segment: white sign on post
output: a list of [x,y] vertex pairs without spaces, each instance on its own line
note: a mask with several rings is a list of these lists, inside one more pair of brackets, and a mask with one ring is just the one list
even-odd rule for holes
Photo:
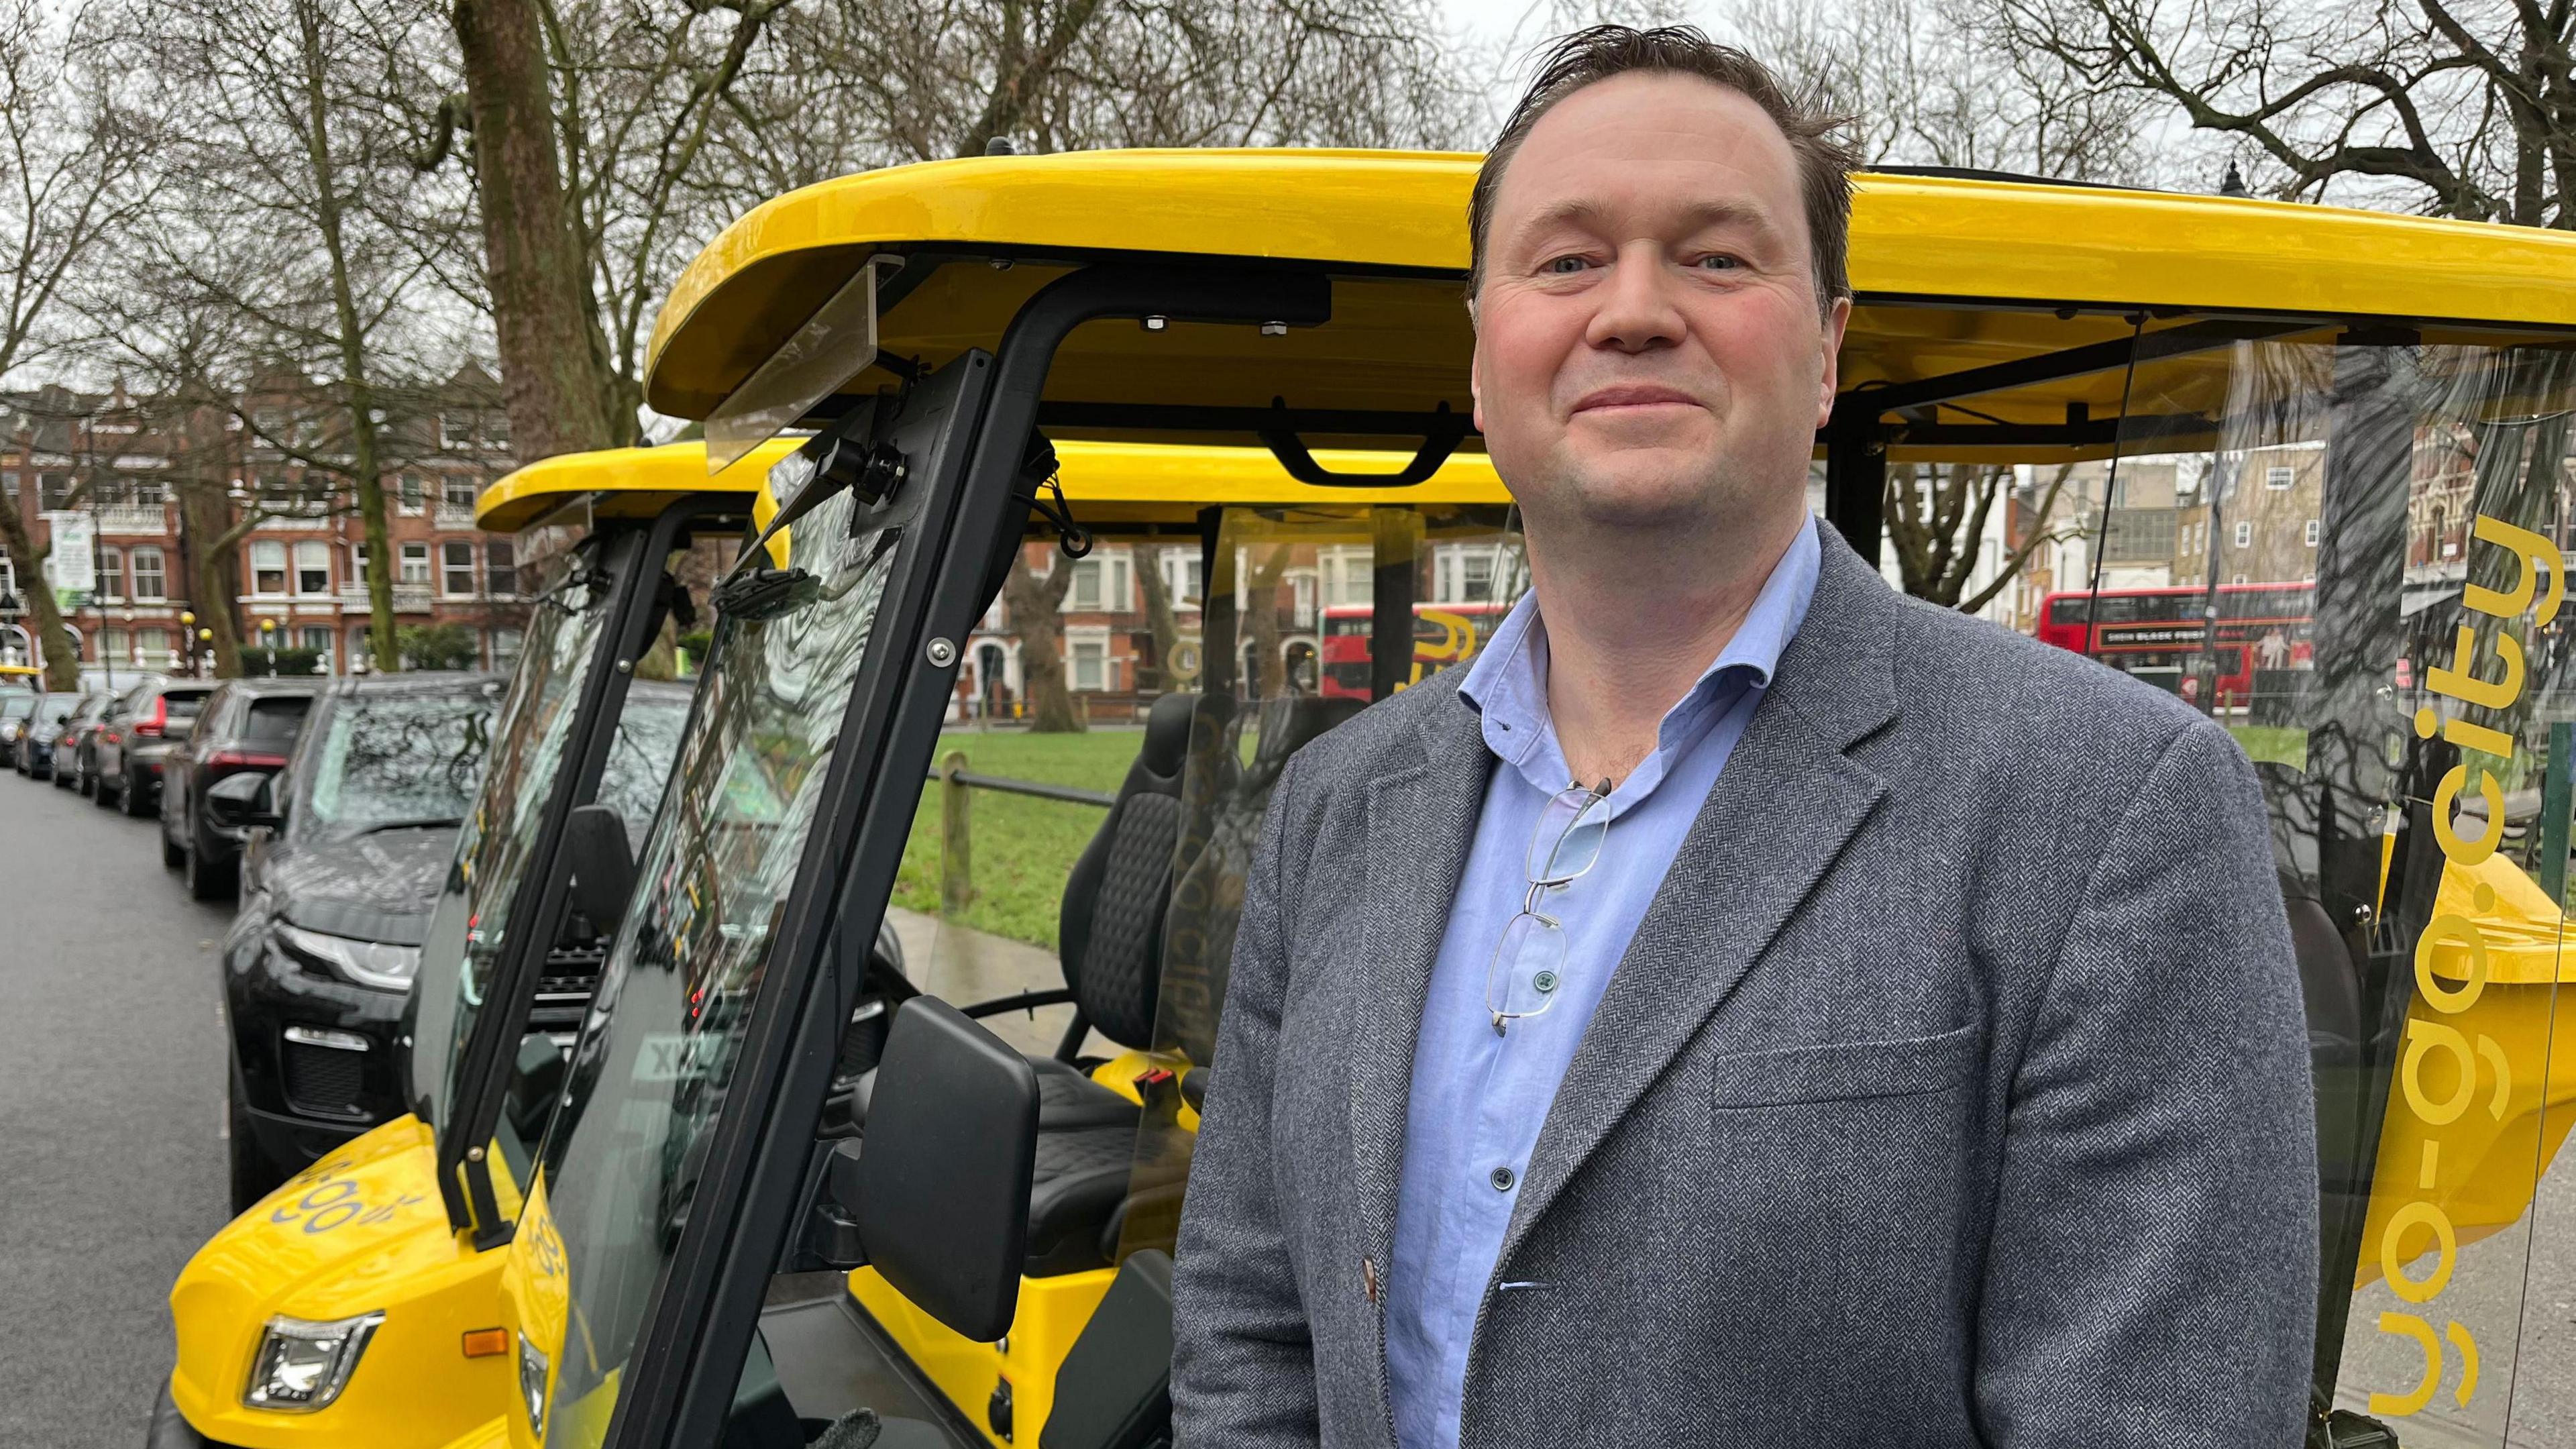
[[39,517],[50,526],[51,549],[44,563],[45,580],[62,608],[75,609],[86,605],[96,586],[96,564],[93,518],[83,511],[44,511]]

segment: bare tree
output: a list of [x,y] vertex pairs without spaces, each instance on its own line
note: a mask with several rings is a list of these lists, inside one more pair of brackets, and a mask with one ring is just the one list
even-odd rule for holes
[[[194,357],[174,383],[229,398],[242,439],[299,471],[302,482],[293,506],[320,516],[348,508],[362,520],[372,652],[382,668],[399,668],[382,477],[405,448],[389,427],[387,378],[424,371],[421,348],[435,343],[461,305],[451,289],[459,247],[458,198],[422,184],[410,164],[413,137],[393,99],[421,100],[438,81],[408,59],[434,47],[439,25],[426,0],[358,5],[344,0],[164,0],[140,37],[152,47],[162,113],[176,123],[162,158],[165,199],[138,226],[135,273],[151,280],[141,294],[187,314],[223,313],[229,354]],[[230,389],[211,370],[220,363],[233,373]]]
[[1019,640],[1023,688],[1029,726],[1034,732],[1075,732],[1085,729],[1087,721],[1074,709],[1066,678],[1060,611],[1074,576],[1077,563],[1050,549],[1050,569],[1043,578],[1033,572],[1024,555],[1006,577],[1003,597],[1010,627]]
[[[100,33],[110,28],[104,6],[64,9],[35,0],[0,0],[0,379],[20,371],[76,340],[80,329],[73,292],[84,267],[151,194],[143,164],[151,149],[151,130],[119,88],[120,57]],[[15,489],[0,499],[0,536],[25,596],[51,688],[70,689],[77,685],[77,653],[55,601],[41,585],[49,546],[36,545]]]
[[[1178,546],[1151,542],[1135,548],[1135,565],[1153,648],[1159,689],[1170,692],[1180,686],[1174,674],[1175,662],[1181,643],[1176,606],[1162,568],[1166,554],[1182,552]],[[1195,548],[1187,552],[1195,558]]]
[[2576,6],[2539,0],[2471,4],[2456,0],[2368,3],[2364,0],[2200,0],[2184,7],[2143,0],[1978,0],[1980,29],[1997,44],[2057,60],[2104,93],[2137,95],[2174,108],[2194,128],[2231,137],[2251,171],[2248,184],[2281,197],[2318,200],[2336,178],[2350,178],[2355,202],[2406,202],[2423,213],[2541,227],[2576,227],[2568,200],[2576,181]]

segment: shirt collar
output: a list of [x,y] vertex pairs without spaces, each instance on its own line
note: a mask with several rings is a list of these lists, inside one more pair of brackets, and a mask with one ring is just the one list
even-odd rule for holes
[[[1776,564],[1731,640],[1663,719],[1659,732],[1659,753],[1671,749],[1708,719],[1712,706],[1768,686],[1813,597],[1822,559],[1816,520],[1810,513]],[[1532,753],[1543,745],[1552,757],[1558,752],[1546,702],[1547,638],[1535,591],[1522,595],[1470,667],[1459,692],[1483,716],[1485,741],[1498,757],[1528,770]],[[1560,785],[1563,771],[1561,759],[1552,762]]]

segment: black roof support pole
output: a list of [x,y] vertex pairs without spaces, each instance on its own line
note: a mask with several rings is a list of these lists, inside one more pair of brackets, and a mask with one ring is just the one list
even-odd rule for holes
[[1826,518],[1873,569],[1878,565],[1882,551],[1884,498],[1886,482],[1886,435],[1873,394],[1845,394],[1838,399],[1822,436],[1826,447]]

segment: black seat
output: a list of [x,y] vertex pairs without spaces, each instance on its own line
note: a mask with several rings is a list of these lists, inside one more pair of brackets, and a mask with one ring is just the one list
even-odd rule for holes
[[[1215,999],[1171,1022],[1156,1019],[1170,939],[1220,997],[1233,934],[1233,880],[1240,879],[1273,785],[1291,753],[1362,707],[1364,701],[1285,696],[1258,705],[1256,749],[1245,764],[1233,732],[1237,709],[1230,696],[1165,696],[1149,718],[1146,747],[1121,794],[1121,805],[1071,874],[1060,931],[1069,978],[1093,1026],[1122,1047],[1177,1049],[1204,1066],[1212,1052]],[[1049,1080],[1064,1064],[1041,1063],[1041,1127],[1032,1181],[1029,1275],[1046,1276],[1107,1266],[1117,1257],[1122,1208],[1134,1193],[1156,1194],[1187,1162],[1158,1140],[1138,1152],[1139,1107],[1076,1072],[1070,1084]],[[1150,859],[1109,838],[1133,799],[1127,792],[1146,774],[1156,781],[1156,799],[1140,819],[1153,821],[1155,852]],[[1181,1100],[1177,1083],[1163,1083],[1156,1121],[1168,1123]],[[1114,927],[1103,926],[1113,905],[1123,913]]]

